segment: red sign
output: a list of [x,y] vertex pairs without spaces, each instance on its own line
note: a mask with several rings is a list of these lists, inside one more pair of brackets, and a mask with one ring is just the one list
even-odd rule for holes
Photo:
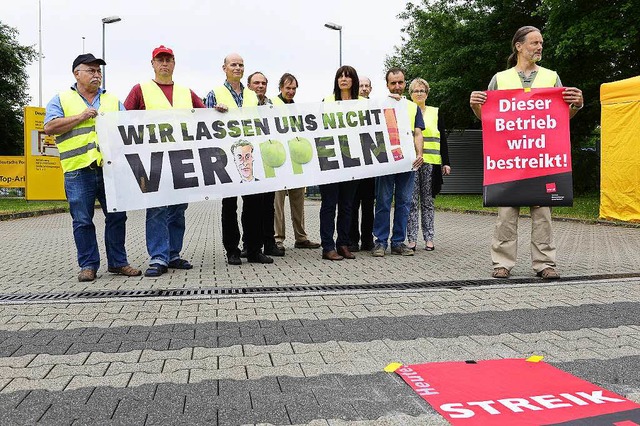
[[[569,109],[562,97],[563,88],[526,89],[487,91],[487,102],[482,106],[482,118],[483,132],[485,205],[496,206],[541,205],[572,205],[572,189],[569,120]],[[549,191],[549,184],[554,185],[558,190]]]
[[543,362],[528,362],[523,359],[503,359],[474,362],[445,362],[403,366],[396,371],[410,386],[453,425],[552,425],[582,419],[584,425],[640,425],[640,405]]

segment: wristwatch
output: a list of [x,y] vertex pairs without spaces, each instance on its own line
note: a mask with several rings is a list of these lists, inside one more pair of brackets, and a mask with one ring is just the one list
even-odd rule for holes
[[573,110],[579,110],[583,108],[584,104],[579,107],[578,107],[572,103],[570,105],[570,109]]

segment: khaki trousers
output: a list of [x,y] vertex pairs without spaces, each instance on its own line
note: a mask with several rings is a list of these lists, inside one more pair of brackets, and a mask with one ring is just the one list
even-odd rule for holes
[[[518,235],[517,230],[520,207],[499,207],[498,216],[495,226],[491,249],[493,268],[503,267],[510,270],[515,266],[517,255],[517,245]],[[531,253],[532,267],[536,273],[541,271],[548,267],[556,268],[556,247],[553,240],[551,222],[551,207],[531,207],[532,228],[531,233]]]
[[276,191],[275,196],[274,204],[275,212],[274,222],[275,234],[275,241],[281,243],[285,240],[285,223],[284,206],[285,198],[288,192],[293,229],[294,229],[295,242],[303,242],[309,240],[305,231],[304,214],[305,187],[287,190]]

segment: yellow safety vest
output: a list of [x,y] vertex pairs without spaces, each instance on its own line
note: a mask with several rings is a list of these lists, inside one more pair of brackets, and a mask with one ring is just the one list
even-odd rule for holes
[[438,108],[427,106],[423,117],[425,124],[425,130],[423,130],[423,159],[425,163],[432,164],[442,164],[442,161],[440,147],[440,133],[438,129]]
[[191,93],[190,89],[184,86],[173,84],[173,105],[171,104],[162,90],[155,81],[151,80],[146,82],[140,83],[146,110],[163,110],[175,108],[176,109],[186,109],[193,108]]
[[[226,86],[222,85],[217,87],[213,89],[217,104],[222,104],[226,106],[230,109],[234,109],[238,107],[230,91]],[[258,106],[258,99],[256,94],[251,90],[247,88],[243,88],[243,107],[251,107]]]
[[[100,166],[102,163],[102,156],[99,149],[95,127],[95,118],[90,118],[77,125],[69,131],[57,136],[55,141],[60,155],[61,166],[64,172],[68,172],[80,169],[88,166],[95,162]],[[79,93],[74,90],[68,90],[60,93],[59,96],[64,115],[66,117],[81,114],[87,107],[87,105]],[[100,104],[98,112],[119,111],[119,100],[114,96],[103,92],[100,96]]]
[[278,96],[274,97],[276,98],[271,99],[273,105],[286,105],[286,103]]
[[[515,67],[509,69],[496,74],[496,79],[498,90],[518,89],[523,87],[522,82]],[[539,66],[535,79],[533,80],[531,88],[541,88],[554,87],[557,81],[558,77],[556,72]]]

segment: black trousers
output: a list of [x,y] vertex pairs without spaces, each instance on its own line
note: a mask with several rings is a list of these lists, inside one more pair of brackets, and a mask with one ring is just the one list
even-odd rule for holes
[[[349,234],[351,245],[358,245],[361,240],[363,250],[373,249],[373,229],[374,213],[375,191],[375,177],[362,179],[357,182],[357,187],[352,208],[351,224]],[[362,218],[360,223],[359,219],[359,211],[361,207],[362,213]]]
[[[243,239],[247,248],[247,252],[249,256],[255,255],[261,251],[263,239],[263,213],[262,211],[264,194],[243,195],[243,208],[241,216],[241,220],[243,229]],[[237,197],[223,198],[222,205],[222,233],[223,245],[228,255],[234,254],[240,256],[239,244],[240,240],[240,232],[237,217]]]

